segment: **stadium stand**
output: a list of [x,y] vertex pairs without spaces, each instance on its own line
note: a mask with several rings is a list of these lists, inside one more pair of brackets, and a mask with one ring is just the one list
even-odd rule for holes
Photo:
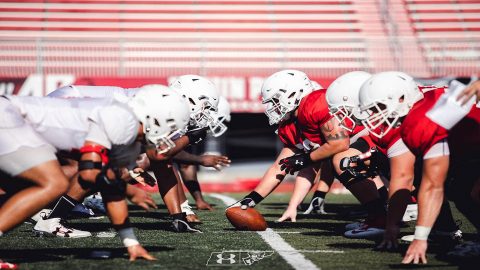
[[[7,0],[0,2],[0,72],[3,76],[25,76],[32,73],[72,73],[85,76],[168,76],[188,73],[222,76],[265,76],[279,69],[292,68],[304,70],[313,77],[334,77],[352,69],[361,69],[373,72],[384,70],[399,69],[421,77],[445,75],[455,70],[464,75],[478,70],[479,56],[478,45],[479,21],[474,12],[480,10],[480,4],[470,1],[427,0],[423,1],[347,0],[274,0],[270,1],[250,0],[202,0],[198,1],[174,0],[74,0],[27,0],[19,2]],[[438,13],[459,4],[453,12]],[[466,53],[458,50],[469,48]]]

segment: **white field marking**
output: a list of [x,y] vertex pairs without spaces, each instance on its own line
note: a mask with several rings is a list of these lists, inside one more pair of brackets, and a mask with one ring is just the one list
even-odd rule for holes
[[[300,270],[320,270],[320,268],[315,265],[302,254],[290,245],[277,233],[268,227],[266,231],[261,231],[257,232],[267,244],[269,244],[273,249],[279,253],[281,257],[295,269]],[[214,193],[209,195],[213,197],[221,200],[227,205],[233,205],[237,201],[230,197],[223,195]]]
[[112,238],[116,236],[116,232],[106,231],[102,231],[104,232],[98,232],[96,235],[96,237],[103,238]]

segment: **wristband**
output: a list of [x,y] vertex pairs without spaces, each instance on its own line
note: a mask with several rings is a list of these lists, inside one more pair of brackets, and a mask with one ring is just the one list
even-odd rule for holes
[[139,243],[134,233],[133,228],[129,227],[130,228],[125,228],[118,231],[118,233],[125,247],[127,247],[127,248],[132,246],[139,245]]
[[431,227],[419,226],[415,226],[415,228],[414,239],[419,240],[427,240],[431,230]]

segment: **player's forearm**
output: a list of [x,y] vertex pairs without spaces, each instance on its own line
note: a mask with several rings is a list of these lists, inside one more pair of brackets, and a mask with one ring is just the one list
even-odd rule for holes
[[173,157],[173,159],[174,161],[182,164],[195,165],[201,165],[202,162],[201,157],[201,156],[191,154],[185,151],[181,151]]
[[155,149],[147,149],[146,153],[147,155],[151,160],[164,161],[170,160],[187,146],[189,145],[189,140],[187,136],[183,136],[176,140],[175,141],[175,146],[167,152],[166,153],[158,154],[157,150]]
[[424,160],[423,167],[422,181],[420,186],[418,200],[419,216],[418,214],[417,226],[422,226],[430,228],[433,226],[438,215],[442,204],[444,193],[444,185],[449,165],[449,156],[443,156],[441,157],[433,158]]
[[310,153],[310,157],[313,162],[317,162],[325,159],[330,158],[334,155],[341,152],[348,150],[349,146],[349,139],[345,139],[347,140],[328,141],[315,150]]

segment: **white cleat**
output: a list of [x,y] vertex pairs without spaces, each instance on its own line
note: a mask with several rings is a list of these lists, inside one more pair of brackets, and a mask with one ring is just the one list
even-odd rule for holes
[[52,211],[51,209],[43,209],[30,218],[30,222],[33,224],[35,224],[41,219],[43,219],[49,216]]
[[318,197],[314,198],[313,198],[309,205],[309,206],[305,212],[302,214],[307,215],[314,213],[318,214],[322,214],[323,215],[328,213],[324,211],[325,200]]
[[78,230],[66,226],[65,222],[59,218],[55,218],[45,219],[41,218],[36,224],[33,231],[36,236],[52,236],[56,237],[75,238],[79,238],[88,237],[92,236],[91,232]]
[[402,221],[405,222],[413,221],[417,220],[418,212],[418,204],[408,204],[407,207],[403,216]]

